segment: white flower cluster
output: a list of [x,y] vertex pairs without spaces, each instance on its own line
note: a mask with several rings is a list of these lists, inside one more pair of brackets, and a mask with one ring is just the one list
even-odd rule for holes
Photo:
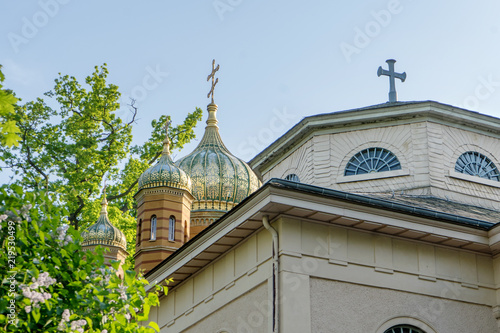
[[32,207],[31,203],[26,205],[23,205],[20,210],[20,215],[26,219],[26,220],[30,221],[31,219],[29,215],[29,211]]
[[[48,272],[44,272],[39,274],[38,279],[32,278],[32,284],[28,286],[24,285],[20,285],[22,292],[23,296],[31,300],[32,304],[25,307],[25,311],[28,313],[32,311],[32,306],[36,308],[40,307],[38,303],[42,303],[51,298],[53,296],[49,293],[44,291],[43,287],[48,287],[53,284],[57,282],[56,279],[50,277]],[[41,287],[40,291],[36,291]]]
[[119,300],[120,299],[124,301],[128,300],[127,299],[126,288],[127,287],[123,285],[123,284],[118,287],[118,290],[120,294]]
[[21,216],[25,219],[29,221],[31,221],[31,219],[29,215],[29,211],[32,207],[31,203],[26,205],[23,205],[19,211],[18,211],[14,209],[14,212],[9,210],[5,211],[5,214],[0,215],[0,223],[8,218],[13,221],[16,222],[21,222],[22,220]]
[[62,225],[56,229],[57,235],[57,240],[61,246],[65,246],[71,242],[73,242],[72,236],[71,235],[67,235],[67,230],[69,229],[69,225],[68,224],[64,224]]
[[96,270],[93,274],[91,274],[89,278],[92,280],[96,279],[98,277],[102,277],[97,284],[102,287],[107,286],[112,275],[112,274],[116,274],[111,269],[107,267],[105,268],[101,267]]
[[67,328],[67,323],[69,323],[71,331],[72,332],[84,333],[84,327],[87,323],[85,319],[75,320],[70,322],[70,311],[67,309],[65,309],[62,314],[62,319],[58,326],[58,330],[61,331],[65,331]]
[[21,222],[22,220],[17,214],[9,210],[8,210],[1,216],[6,216],[5,219],[7,219],[7,218],[15,222]]
[[84,333],[84,331],[83,327],[87,324],[86,320],[82,319],[80,320],[72,321],[70,325],[71,325],[71,330],[80,333]]

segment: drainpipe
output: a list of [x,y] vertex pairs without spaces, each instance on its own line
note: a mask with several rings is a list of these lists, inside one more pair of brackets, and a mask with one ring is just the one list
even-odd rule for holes
[[278,240],[278,234],[276,230],[269,224],[269,219],[268,215],[264,215],[262,219],[263,224],[266,229],[271,233],[273,241],[273,251],[272,255],[273,269],[273,318],[272,333],[279,333],[279,271],[279,256],[278,249],[279,251]]

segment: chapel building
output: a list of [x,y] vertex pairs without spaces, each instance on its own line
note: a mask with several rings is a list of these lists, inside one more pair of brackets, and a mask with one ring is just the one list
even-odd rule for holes
[[[138,237],[136,269],[146,271],[148,290],[172,277],[168,295],[161,296],[159,307],[151,309],[150,319],[158,323],[162,332],[339,332],[399,333],[500,332],[500,119],[460,108],[432,101],[398,102],[391,83],[390,102],[379,105],[306,117],[249,162],[240,167],[224,147],[217,130],[214,101],[208,106],[209,116],[204,137],[195,151],[176,164],[170,159],[167,138],[161,160],[140,177],[138,194]],[[389,71],[379,71],[380,75],[394,72],[393,61]],[[170,226],[172,216],[181,224]],[[404,80],[405,73],[391,76]],[[195,237],[190,232],[199,225]]]

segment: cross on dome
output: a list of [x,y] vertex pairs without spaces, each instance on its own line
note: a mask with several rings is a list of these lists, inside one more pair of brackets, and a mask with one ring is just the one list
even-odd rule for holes
[[209,81],[211,77],[212,81],[211,89],[207,95],[207,99],[211,97],[211,103],[214,104],[214,90],[215,86],[218,82],[218,78],[217,77],[214,82],[214,78],[215,74],[219,69],[220,68],[219,63],[216,68],[215,66],[215,59],[213,59],[212,66],[212,70],[211,74],[208,75],[207,80],[208,81]]

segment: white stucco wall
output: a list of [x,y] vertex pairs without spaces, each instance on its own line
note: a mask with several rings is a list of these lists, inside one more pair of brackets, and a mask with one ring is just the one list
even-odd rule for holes
[[[377,329],[387,321],[396,317],[408,317],[415,318],[431,327],[437,333],[492,333],[499,332],[492,312],[491,307],[446,299],[415,294],[387,289],[377,288],[324,279],[310,278],[311,306],[311,332],[328,332],[335,333],[358,332],[369,332],[378,333]],[[415,321],[408,320],[408,324],[415,324]]]
[[197,332],[204,333],[220,333],[224,332],[231,333],[240,332],[238,333],[264,332],[268,332],[269,318],[269,313],[268,288],[267,283],[263,283],[250,291],[242,295],[233,301],[227,304],[207,317],[182,332],[186,332],[193,333]]
[[[246,321],[240,325],[254,323],[257,319],[255,312],[249,320],[247,316],[256,308],[255,302],[260,303],[267,298],[268,279],[271,275],[272,269],[270,258],[272,253],[271,237],[268,231],[264,229],[249,237],[186,280],[174,288],[170,289],[168,295],[160,299],[160,306],[151,310],[150,319],[158,323],[162,332],[217,332],[225,327],[218,325],[226,321],[235,325],[227,327],[237,327],[240,323],[235,321],[239,316]],[[212,330],[204,330],[202,322],[209,323]],[[267,319],[264,327],[267,329]]]

